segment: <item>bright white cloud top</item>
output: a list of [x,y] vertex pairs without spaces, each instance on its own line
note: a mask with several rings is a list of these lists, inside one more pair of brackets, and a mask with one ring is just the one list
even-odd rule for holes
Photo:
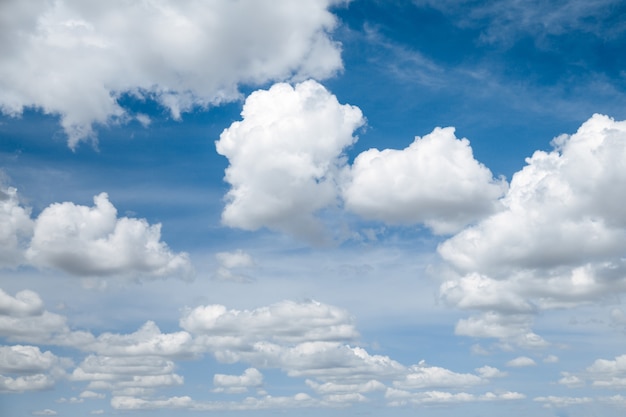
[[337,204],[337,184],[345,164],[344,149],[356,141],[354,131],[365,123],[361,110],[353,106],[340,104],[335,97],[317,82],[310,80],[293,86],[286,84],[278,84],[267,90],[256,91],[247,98],[242,113],[242,121],[234,123],[222,133],[216,145],[218,152],[229,159],[230,165],[227,169],[225,179],[233,186],[226,197],[227,204],[222,215],[223,222],[227,225],[250,230],[266,227],[316,241],[324,241],[324,235],[320,233],[320,225],[314,214],[320,210]]
[[197,106],[204,107],[239,98],[239,84],[256,85],[279,79],[326,78],[341,69],[340,47],[328,37],[337,21],[327,8],[330,4],[342,1],[322,0],[304,0],[295,5],[290,1],[257,1],[253,3],[225,1],[202,3],[193,1],[109,2],[63,0],[54,2],[40,1],[26,5],[19,1],[2,2],[0,13],[3,17],[1,33],[3,59],[0,68],[0,108],[5,114],[19,115],[25,107],[33,107],[61,117],[61,123],[68,137],[68,145],[74,148],[81,140],[95,140],[94,123],[105,124],[138,116],[127,112],[118,102],[120,95],[129,94],[154,99],[169,109],[174,119]]
[[9,1],[0,2],[0,416],[138,415],[147,413],[165,417],[236,412],[246,417],[326,415],[332,417],[370,414],[437,417],[504,415],[514,417],[619,417],[626,408],[626,309],[622,305],[626,289],[626,90],[625,80],[626,8],[619,0],[546,2],[505,0],[467,1],[283,0]]

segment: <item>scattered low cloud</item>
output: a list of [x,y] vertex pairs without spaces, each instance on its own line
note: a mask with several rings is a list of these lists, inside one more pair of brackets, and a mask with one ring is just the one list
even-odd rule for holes
[[225,180],[232,186],[226,197],[226,206],[222,214],[222,221],[226,225],[251,231],[264,227],[283,232],[314,242],[322,242],[326,239],[316,215],[320,210],[337,205],[337,191],[336,182],[346,162],[342,151],[357,140],[353,132],[366,122],[360,110],[356,107],[339,103],[336,97],[315,81],[310,80],[293,86],[286,84],[276,84],[268,90],[258,90],[247,97],[242,113],[242,120],[235,122],[223,132],[216,144],[217,152],[228,158],[230,164],[225,173]]
[[528,357],[522,356],[521,356],[507,362],[505,366],[512,367],[523,367],[536,366],[536,362],[532,359]]
[[545,408],[550,408],[557,407],[555,408],[568,407],[574,405],[586,404],[595,401],[589,397],[574,397],[552,396],[545,397],[537,397],[533,400],[537,402],[543,403]]
[[239,249],[232,252],[222,252],[216,253],[215,257],[218,262],[218,267],[215,273],[214,277],[219,280],[224,281],[228,281],[244,283],[248,283],[254,281],[252,277],[246,273],[249,269],[255,265],[254,261],[250,254]]
[[22,249],[32,234],[33,226],[29,210],[21,206],[15,188],[0,188],[0,267],[14,267],[24,262],[23,250]]
[[262,386],[263,382],[263,375],[255,368],[249,368],[244,371],[242,375],[235,375],[215,374],[213,378],[214,392],[222,392],[235,394],[247,392],[249,388],[258,388]]
[[[174,253],[161,239],[161,224],[150,225],[146,220],[126,217],[117,218],[117,210],[104,192],[94,197],[94,206],[90,207],[75,204],[71,202],[55,203],[47,207],[34,219],[30,219],[30,211],[19,204],[16,189],[0,189],[0,210],[0,223],[8,226],[1,228],[0,237],[1,254],[0,261],[4,266],[31,265],[43,268],[54,268],[82,278],[125,277],[134,279],[161,278],[176,276],[186,279],[193,277],[193,269],[187,253]],[[29,292],[22,292],[14,302],[23,303],[19,298],[29,297]],[[1,259],[4,254],[10,255],[6,262]],[[0,310],[3,302],[3,294],[0,293]]]

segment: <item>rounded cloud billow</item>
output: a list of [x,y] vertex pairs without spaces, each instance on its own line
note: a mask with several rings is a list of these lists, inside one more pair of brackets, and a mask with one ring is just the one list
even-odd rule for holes
[[227,204],[222,215],[223,224],[248,230],[254,230],[265,227],[285,232],[313,241],[324,241],[324,234],[314,214],[321,209],[337,204],[337,191],[336,182],[346,162],[342,155],[344,149],[355,142],[354,131],[365,123],[362,113],[357,107],[340,104],[336,97],[315,81],[310,80],[293,86],[286,84],[277,84],[268,90],[260,90],[251,94],[247,99],[242,112],[243,121],[235,122],[223,132],[216,143],[217,151],[229,159],[230,165],[226,171],[225,180],[233,186],[226,196]]
[[509,321],[503,315],[533,314],[537,310],[576,306],[604,300],[626,290],[624,250],[626,246],[626,221],[621,190],[626,188],[626,121],[616,121],[606,116],[596,114],[583,124],[575,134],[558,136],[553,142],[554,150],[550,152],[537,151],[526,161],[527,165],[513,176],[508,193],[502,199],[503,209],[473,226],[467,228],[440,245],[439,253],[462,277],[448,281],[441,286],[441,296],[448,302],[461,308],[486,311],[483,315],[460,321],[456,331],[467,335],[509,338],[520,335],[497,331],[488,317],[498,317],[499,322]]
[[411,145],[403,150],[386,149],[381,151],[373,148],[358,155],[350,169],[351,178],[344,186],[343,192],[346,208],[366,218],[380,220],[390,224],[409,224],[424,223],[436,233],[447,234],[458,231],[464,226],[492,212],[497,208],[498,200],[506,191],[507,185],[503,179],[495,180],[489,169],[474,159],[468,139],[456,139],[453,128],[436,128],[433,132],[421,138],[417,137]]
[[[84,278],[119,276],[135,279],[177,276],[187,279],[193,277],[193,269],[187,253],[173,253],[161,239],[161,224],[151,225],[145,220],[117,216],[117,210],[109,200],[106,192],[95,196],[93,208],[68,202],[52,204],[43,210],[36,219],[31,219],[29,210],[20,205],[15,189],[0,190],[0,198],[3,194],[5,199],[0,199],[0,223],[3,227],[0,232],[0,266],[32,265],[43,268],[51,267]],[[20,300],[28,301],[30,292],[21,292]],[[0,293],[0,311],[2,308],[2,297]]]
[[404,150],[386,149],[382,151],[371,149],[358,155],[351,167],[347,162],[344,151],[356,141],[355,130],[364,125],[365,119],[358,107],[338,103],[338,99],[317,82],[310,80],[296,85],[276,84],[268,90],[259,90],[249,95],[242,112],[242,120],[231,124],[216,143],[217,151],[229,159],[230,165],[226,171],[225,180],[233,186],[226,196],[226,206],[222,215],[223,224],[248,230],[256,230],[263,227],[288,233],[312,242],[322,242],[326,234],[316,214],[329,207],[338,208],[342,199],[346,209],[365,218],[382,221],[388,224],[424,224],[436,233],[449,234],[499,209],[498,200],[507,189],[507,181],[494,179],[491,171],[474,159],[468,140],[455,138],[454,128],[437,128],[430,134],[420,138]]
[[287,79],[326,78],[342,68],[339,45],[328,38],[336,23],[336,17],[326,9],[344,0],[301,0],[296,5],[289,0],[265,0],[242,2],[225,0],[206,2],[164,0],[147,2],[63,0],[30,2],[28,6],[18,0],[11,0],[0,3],[0,40],[11,39],[0,43],[3,58],[0,64],[0,112],[17,116],[28,106],[59,117],[73,149],[80,141],[96,139],[93,125],[127,120],[132,116],[117,102],[120,95],[126,93],[154,99],[170,110],[173,118],[180,118],[181,112],[239,98],[239,84],[255,85]]

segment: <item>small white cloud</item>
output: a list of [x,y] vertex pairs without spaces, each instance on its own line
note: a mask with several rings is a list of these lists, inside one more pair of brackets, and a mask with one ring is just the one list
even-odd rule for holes
[[86,391],[81,392],[79,396],[80,398],[89,399],[102,399],[106,398],[106,395],[102,393],[93,392],[93,391],[86,390]]
[[214,374],[213,383],[215,387],[214,392],[239,393],[247,392],[250,387],[258,388],[263,385],[263,375],[255,368],[247,368],[242,375],[236,375]]
[[490,379],[491,378],[499,378],[507,376],[507,373],[500,370],[494,367],[488,366],[487,365],[480,368],[477,368],[476,371],[482,378]]
[[584,380],[575,375],[573,375],[567,372],[562,372],[562,377],[558,381],[559,384],[564,385],[571,388],[584,386],[585,384]]
[[511,360],[506,363],[506,366],[511,367],[523,367],[536,366],[536,362],[532,359],[528,357],[521,356]]
[[544,363],[557,363],[559,362],[559,358],[555,355],[547,355],[543,360]]
[[117,209],[109,202],[107,193],[102,193],[94,197],[94,207],[76,205],[70,202],[52,204],[41,212],[35,223],[34,234],[26,257],[37,266],[54,267],[75,275],[83,277],[124,276],[156,277],[179,276],[187,279],[193,271],[187,253],[173,253],[161,239],[160,224],[150,226],[145,220],[123,217],[117,219]]
[[42,410],[34,411],[30,414],[37,416],[53,416],[58,414],[55,410],[49,409],[46,409]]

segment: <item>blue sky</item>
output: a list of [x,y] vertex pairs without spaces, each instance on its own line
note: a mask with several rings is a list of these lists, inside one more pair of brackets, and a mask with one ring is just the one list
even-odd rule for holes
[[626,8],[620,1],[408,1],[342,0],[100,2],[69,0],[25,2],[11,0],[0,6],[0,415],[145,415],[169,416],[204,414],[338,416],[354,415],[427,416],[620,416],[626,406],[625,309],[620,302],[626,290],[626,219],[622,210],[626,193]]

